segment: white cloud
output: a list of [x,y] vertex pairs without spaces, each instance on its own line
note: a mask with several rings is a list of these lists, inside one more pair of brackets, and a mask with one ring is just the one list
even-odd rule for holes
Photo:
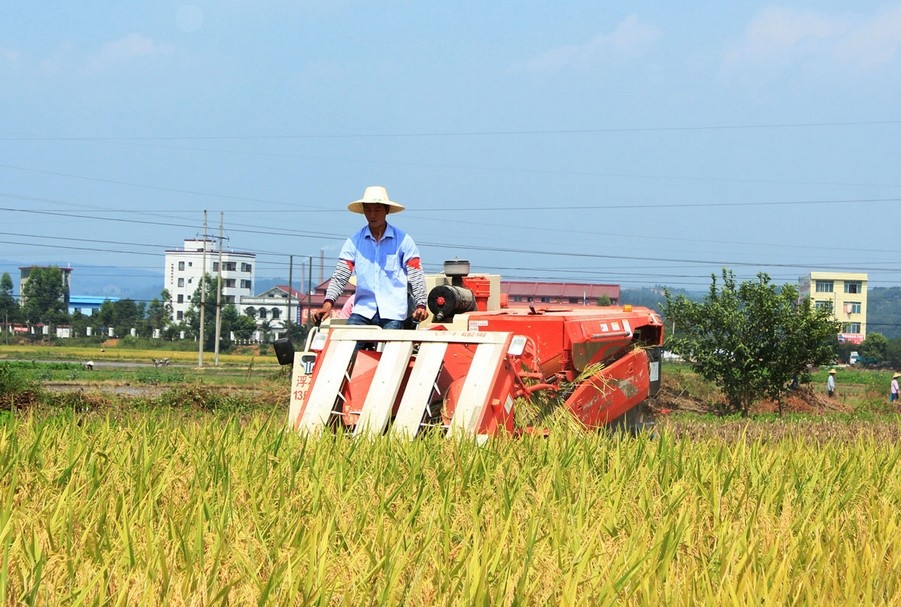
[[158,43],[148,37],[138,33],[132,33],[124,37],[105,44],[98,53],[88,59],[87,64],[89,69],[96,70],[101,70],[119,65],[123,65],[136,60],[168,55],[173,52],[173,48],[168,45]]
[[646,53],[660,37],[660,30],[654,25],[641,22],[637,16],[633,15],[622,20],[611,33],[599,33],[586,43],[578,45],[567,45],[547,50],[527,60],[511,66],[513,70],[537,73],[553,73],[572,68],[587,68],[602,63],[611,63],[637,57]]
[[766,9],[757,14],[746,28],[743,38],[726,53],[726,63],[732,65],[757,64],[789,65],[802,61],[814,61],[833,63],[844,63],[859,67],[872,67],[894,61],[901,41],[901,5],[896,5],[872,14],[863,15],[845,14],[839,15],[781,7]]

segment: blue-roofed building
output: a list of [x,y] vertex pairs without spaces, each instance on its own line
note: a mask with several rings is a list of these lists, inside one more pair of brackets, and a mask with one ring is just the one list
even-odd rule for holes
[[107,301],[114,302],[119,301],[119,297],[99,296],[80,296],[72,295],[69,299],[69,306],[68,310],[69,314],[73,314],[79,312],[84,315],[91,315],[100,308],[103,302]]

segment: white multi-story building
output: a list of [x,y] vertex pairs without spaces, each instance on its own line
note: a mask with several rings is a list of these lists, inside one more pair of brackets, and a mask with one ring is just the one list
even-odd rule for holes
[[185,239],[183,249],[173,249],[165,251],[164,287],[172,297],[172,321],[177,322],[182,321],[191,304],[191,299],[200,284],[201,277],[206,273],[214,280],[219,276],[221,259],[221,277],[223,282],[222,297],[222,304],[238,304],[241,297],[253,295],[255,268],[255,254],[216,250],[214,239]]

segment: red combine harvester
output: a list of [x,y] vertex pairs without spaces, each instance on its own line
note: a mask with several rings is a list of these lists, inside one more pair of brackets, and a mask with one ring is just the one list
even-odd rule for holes
[[498,275],[469,275],[468,261],[445,262],[445,275],[428,276],[430,321],[413,330],[385,330],[341,324],[334,319],[310,333],[306,351],[295,353],[286,339],[277,341],[276,352],[281,363],[294,365],[288,424],[302,434],[315,434],[327,428],[343,426],[355,435],[379,435],[387,433],[411,439],[427,429],[445,432],[449,436],[473,436],[481,440],[502,434],[512,435],[537,429],[516,427],[514,416],[516,401],[538,399],[558,403],[590,430],[621,424],[631,428],[648,424],[646,401],[659,391],[663,325],[660,315],[647,308],[630,306],[515,308],[501,306],[500,279]]

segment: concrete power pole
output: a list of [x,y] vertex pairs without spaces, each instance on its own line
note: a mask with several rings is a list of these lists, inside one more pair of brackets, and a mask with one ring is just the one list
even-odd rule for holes
[[224,214],[220,211],[220,226],[219,237],[218,266],[217,283],[216,306],[215,329],[214,366],[218,366],[219,362],[219,357],[221,326],[221,310],[222,276],[222,250],[223,232]]
[[204,226],[202,260],[202,272],[200,281],[201,301],[200,309],[199,348],[198,366],[203,367],[204,344],[205,314],[205,287],[207,236],[207,211],[204,209]]
[[[292,310],[293,272],[293,255],[289,255],[289,265],[288,288],[288,294],[287,317],[285,325],[286,329],[286,337],[287,335],[287,329],[290,328],[290,324],[293,323],[293,319],[291,311]],[[298,302],[298,306],[300,306],[300,302]]]

